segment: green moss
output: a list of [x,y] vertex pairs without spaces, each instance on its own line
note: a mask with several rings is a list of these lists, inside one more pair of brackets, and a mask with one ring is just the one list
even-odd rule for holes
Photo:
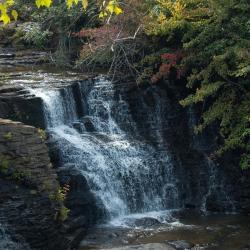
[[24,172],[20,171],[15,171],[11,174],[10,179],[17,181],[20,181],[24,179],[26,176],[26,174]]
[[49,198],[53,201],[61,203],[63,203],[66,197],[66,195],[63,191],[63,188],[61,187],[57,189],[55,193],[50,195]]
[[[42,188],[45,190],[49,191],[50,189],[50,182],[47,180],[45,180],[42,185]],[[51,198],[51,197],[50,196],[50,198]]]
[[5,140],[11,140],[13,136],[11,132],[6,133],[4,136],[3,136]]
[[37,194],[37,190],[30,190],[30,194],[35,195]]
[[40,128],[39,127],[37,131],[39,135],[39,136],[42,140],[46,140],[47,138],[46,131]]
[[0,155],[0,173],[2,173],[6,174],[8,172],[10,165],[10,161],[7,156],[3,155]]
[[68,208],[63,205],[64,206],[61,206],[58,212],[58,217],[59,221],[63,221],[62,222],[66,220],[68,217],[68,215],[70,211]]

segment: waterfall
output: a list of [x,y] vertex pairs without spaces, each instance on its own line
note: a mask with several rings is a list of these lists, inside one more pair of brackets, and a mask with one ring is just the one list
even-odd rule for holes
[[[93,85],[88,93],[79,93],[87,99],[82,101],[81,106],[87,103],[87,113],[81,118],[77,113],[77,107],[75,98],[71,88],[67,87],[63,89],[49,89],[45,90],[40,88],[32,89],[31,92],[42,99],[44,104],[44,112],[48,130],[50,135],[56,143],[58,149],[60,153],[61,166],[74,168],[78,170],[87,180],[91,190],[97,199],[101,200],[110,219],[128,215],[135,213],[143,213],[168,209],[177,208],[181,206],[178,189],[178,180],[174,172],[174,167],[171,158],[168,154],[167,150],[163,153],[149,143],[139,140],[136,134],[132,135],[118,125],[117,119],[122,120],[131,126],[135,132],[136,130],[134,123],[126,104],[121,98],[115,98],[115,91],[112,83],[102,78],[99,78],[94,81]],[[80,86],[81,91],[84,91],[84,86]],[[85,85],[82,81],[79,85]]]

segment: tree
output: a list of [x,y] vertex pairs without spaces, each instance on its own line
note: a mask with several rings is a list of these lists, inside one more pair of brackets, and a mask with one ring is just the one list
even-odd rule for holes
[[[11,19],[17,20],[18,16],[18,14],[17,10],[13,9],[15,5],[16,1],[17,0],[1,0],[0,3],[0,21],[1,21],[5,24],[11,23]],[[102,2],[97,1],[98,4],[100,8],[100,12],[99,17],[102,18],[109,17],[113,15],[113,14],[118,15],[122,13],[122,9],[119,6],[119,4],[117,0],[112,0],[108,1],[100,1]],[[81,5],[82,8],[85,12],[87,8],[89,3],[88,0],[66,0],[65,2],[68,8],[70,9],[74,5],[82,4]],[[52,6],[53,2],[53,0],[35,0],[35,5],[39,8],[44,7],[48,8]]]

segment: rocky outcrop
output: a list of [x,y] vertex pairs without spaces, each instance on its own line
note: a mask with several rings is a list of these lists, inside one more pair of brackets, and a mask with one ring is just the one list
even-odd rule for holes
[[29,244],[32,249],[65,249],[68,244],[62,233],[60,235],[61,224],[55,221],[55,215],[59,207],[50,200],[49,195],[58,189],[59,185],[56,179],[57,175],[50,162],[48,155],[48,150],[39,132],[36,128],[8,120],[0,119],[0,185],[1,189],[0,196],[0,224],[8,225],[8,229],[14,239],[22,238]]
[[1,87],[0,84],[0,117],[2,118],[9,119],[22,122],[26,124],[32,125],[36,127],[45,128],[44,116],[42,106],[42,99],[31,96],[30,93],[21,86],[17,86],[5,85]]
[[0,67],[8,69],[8,68],[13,67],[32,65],[39,65],[48,62],[48,55],[46,52],[30,50],[18,50],[11,48],[5,49],[1,49],[0,47]]
[[32,249],[51,250],[58,249],[62,250],[67,249],[72,249],[82,237],[85,231],[88,218],[79,216],[75,213],[68,219],[64,222],[60,221],[58,215],[61,207],[53,197],[59,187],[56,171],[51,165],[47,147],[44,142],[45,135],[43,131],[21,123],[3,119],[0,119],[0,211],[0,224],[5,225],[7,231],[11,237],[12,241],[22,242],[29,245]]
[[48,150],[44,142],[45,133],[41,130],[17,122],[13,122],[9,120],[0,119],[0,156],[2,163],[1,165],[2,175],[12,178],[15,174],[26,184],[30,187],[33,187],[40,192],[44,192],[45,191],[50,193],[58,188],[58,183],[56,180],[57,175],[50,162],[48,154]]

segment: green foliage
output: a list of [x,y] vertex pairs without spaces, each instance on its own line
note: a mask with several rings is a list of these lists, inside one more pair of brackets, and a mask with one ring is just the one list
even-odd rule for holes
[[[5,24],[11,23],[11,19],[16,21],[18,17],[18,13],[13,7],[17,3],[20,1],[16,0],[2,0],[0,3],[0,21],[1,21]],[[108,17],[109,18],[113,15],[119,15],[124,11],[120,8],[118,0],[111,0],[109,1],[96,1],[97,6],[99,7],[100,11],[99,17],[104,19],[104,18]],[[86,11],[89,4],[88,0],[67,0],[63,3],[67,9],[72,9],[73,6],[78,8],[82,11]],[[36,0],[32,1],[28,1],[28,5],[34,6],[34,4],[35,4],[37,8],[46,7],[46,8],[50,8],[53,6],[53,0]],[[54,2],[59,3],[56,1],[54,1]],[[60,4],[62,2],[60,1],[59,1]],[[27,0],[26,3],[27,5]],[[81,8],[78,7],[80,6]]]
[[0,173],[6,174],[8,172],[10,165],[10,161],[8,157],[4,155],[0,155]]
[[58,188],[55,193],[50,195],[50,199],[59,203],[63,203],[66,197],[66,194],[64,192],[62,187]]
[[49,39],[52,35],[53,33],[48,30],[49,29],[43,30],[40,24],[38,23],[30,23],[29,27],[27,29],[26,27],[26,32],[25,32],[23,37],[24,41],[31,45],[32,45],[37,48],[42,49],[40,48],[45,48],[48,43]]
[[186,68],[187,85],[191,93],[184,99],[179,102],[184,106],[203,103],[203,110],[200,122],[195,128],[195,133],[200,133],[207,127],[213,124],[218,128],[218,134],[220,138],[220,146],[215,155],[222,156],[226,151],[233,150],[237,152],[241,155],[239,164],[244,169],[249,168],[250,116],[250,79],[250,4],[248,0],[236,1],[238,0],[213,0],[209,1],[203,0],[158,0],[156,1],[148,1],[152,4],[150,13],[145,19],[145,28],[148,35],[160,37],[165,41],[165,47],[170,46],[184,50],[185,55],[181,65]]
[[164,37],[167,41],[172,41],[180,43],[182,38],[187,32],[191,32],[193,27],[198,27],[202,26],[203,22],[206,22],[206,18],[208,18],[210,14],[210,10],[208,5],[208,1],[204,0],[178,0],[174,1],[170,0],[156,0],[154,5],[151,7],[149,15],[144,19],[145,26],[145,30],[147,34],[151,35]]
[[10,177],[10,179],[15,180],[13,181],[18,181],[18,182],[23,180],[23,179],[27,177],[27,174],[21,171],[13,171],[13,172]]
[[184,35],[185,40],[184,47],[188,53],[184,63],[191,70],[188,80],[188,87],[196,91],[180,102],[185,106],[200,102],[207,102],[202,117],[201,123],[197,125],[196,132],[200,132],[207,126],[216,122],[219,126],[219,132],[223,142],[216,154],[220,156],[225,152],[229,150],[239,150],[241,154],[240,166],[245,169],[249,167],[249,138],[250,123],[249,119],[250,109],[250,103],[249,80],[250,73],[249,69],[250,61],[250,31],[249,26],[250,10],[250,6],[247,1],[243,1],[239,2],[234,0],[228,1],[218,0],[210,3],[213,14],[203,26],[196,28],[196,33]]
[[37,131],[39,135],[39,136],[42,140],[46,140],[47,138],[46,131],[40,128],[38,128]]
[[62,222],[66,220],[70,211],[66,206],[65,208],[64,202],[66,198],[66,196],[69,190],[69,185],[65,184],[63,187],[59,187],[57,191],[53,194],[52,194],[48,197],[53,201],[58,203],[60,207],[59,210],[56,214],[56,218],[60,221]]
[[3,135],[5,136],[3,136],[5,140],[11,140],[13,135],[11,134],[13,133],[9,132],[5,134]]
[[68,215],[70,211],[67,207],[63,206],[61,206],[58,212],[58,219],[63,222],[64,221],[68,218]]

